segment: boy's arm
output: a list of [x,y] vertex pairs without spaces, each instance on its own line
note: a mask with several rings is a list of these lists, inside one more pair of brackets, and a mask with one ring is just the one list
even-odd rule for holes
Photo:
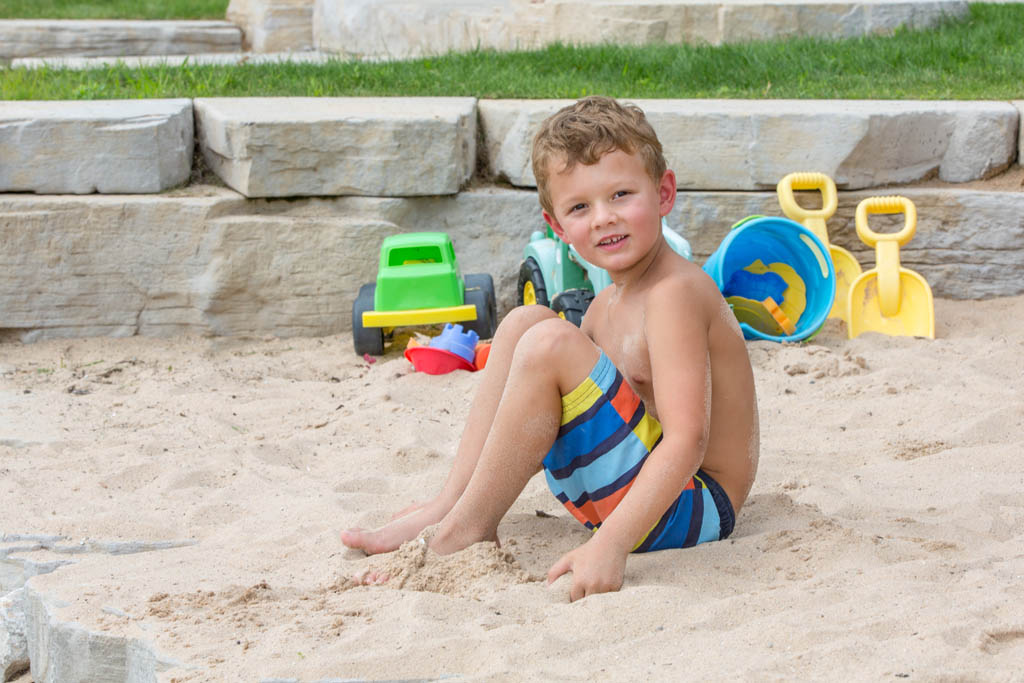
[[708,351],[708,327],[707,304],[680,280],[675,278],[658,284],[649,294],[645,308],[645,331],[650,357],[652,383],[663,433],[661,441],[648,457],[626,495],[589,541],[561,558],[548,572],[548,582],[569,571],[574,572],[570,600],[621,588],[627,556],[678,497],[703,460],[709,430],[711,399],[711,372]]

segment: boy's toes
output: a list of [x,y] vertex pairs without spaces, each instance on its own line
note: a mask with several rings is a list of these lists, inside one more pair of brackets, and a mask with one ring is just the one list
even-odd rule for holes
[[385,542],[379,532],[354,528],[340,532],[341,543],[350,548],[361,550],[369,555],[387,552],[395,549],[396,545]]
[[357,549],[362,547],[361,542],[365,534],[364,530],[356,528],[352,528],[340,532],[340,539],[343,544],[348,547]]
[[353,579],[357,584],[367,586],[384,584],[389,580],[390,576],[384,573],[369,569],[367,569],[354,576]]

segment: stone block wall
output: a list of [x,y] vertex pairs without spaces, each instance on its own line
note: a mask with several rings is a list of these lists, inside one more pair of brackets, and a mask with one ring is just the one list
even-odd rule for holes
[[[463,272],[489,272],[494,276],[502,312],[512,306],[521,253],[532,231],[544,228],[529,170],[528,143],[537,120],[562,103],[396,98],[378,120],[366,101],[254,100],[139,101],[148,113],[125,108],[123,121],[104,119],[87,102],[65,117],[65,103],[0,103],[0,207],[0,339],[32,340],[89,335],[324,335],[349,330],[352,302],[361,284],[374,280],[379,243],[386,235],[439,229],[452,235]],[[874,257],[855,236],[852,213],[861,198],[899,191],[917,204],[918,233],[902,251],[903,264],[925,275],[938,297],[977,298],[1024,293],[1024,192],[885,187],[892,183],[965,169],[969,178],[982,178],[1019,159],[1020,103],[934,103],[931,110],[917,103],[806,105],[787,126],[783,116],[768,126],[731,108],[765,111],[766,103],[733,103],[695,118],[693,102],[644,102],[684,183],[668,223],[691,242],[697,263],[702,263],[736,220],[751,214],[780,214],[772,184],[792,170],[824,170],[841,182],[839,209],[829,221],[830,237],[869,267]],[[162,162],[169,155],[186,178],[193,145],[190,112],[198,121],[197,145],[229,187],[196,186],[167,191]],[[808,156],[786,156],[778,142],[758,139],[763,131],[792,134],[790,147]],[[739,133],[745,130],[755,155],[720,153]],[[814,140],[832,128],[841,153]],[[106,185],[119,177],[133,181],[130,189]],[[891,161],[871,169],[872,156]],[[714,173],[696,174],[701,166],[714,166]],[[138,194],[83,194],[96,190]],[[103,160],[91,168],[81,160]]]

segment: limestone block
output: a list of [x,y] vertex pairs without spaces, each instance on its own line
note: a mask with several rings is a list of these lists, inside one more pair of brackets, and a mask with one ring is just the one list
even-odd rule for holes
[[[360,286],[375,279],[380,241],[392,233],[442,229],[452,236],[463,273],[488,272],[494,277],[500,313],[512,307],[522,250],[532,231],[544,228],[535,191],[481,187],[452,196],[409,198],[350,197],[280,201],[246,200],[228,190],[210,191],[209,196],[95,197],[0,195],[0,242],[8,247],[0,253],[0,334],[26,342],[50,338],[107,335],[173,336],[182,334],[312,336],[340,333],[351,328],[351,304]],[[917,204],[918,233],[900,253],[904,265],[925,275],[937,297],[979,298],[1024,294],[1024,193],[906,188],[898,190]],[[703,263],[735,221],[750,214],[779,215],[776,193],[696,192],[681,192],[668,222],[692,243],[696,262]],[[838,213],[829,222],[830,240],[851,250],[866,268],[875,258],[856,238],[852,216],[858,201],[879,191],[841,192]]]
[[75,197],[0,195],[0,264],[0,327],[26,341],[44,338],[86,336],[167,336],[206,329],[201,312],[192,304],[190,278],[197,276],[205,266],[203,257],[198,255],[207,215],[241,201],[235,193],[224,193],[213,196],[188,198],[113,196]]
[[51,193],[148,193],[159,192],[184,183],[190,175],[194,139],[191,101],[186,99],[169,100],[41,101],[2,101],[0,108],[0,191]]
[[12,680],[15,675],[29,669],[29,659],[26,632],[23,599],[24,589],[18,589],[0,597],[0,681]]
[[249,197],[278,197],[326,195],[409,196],[453,194],[470,178],[475,166],[476,111],[474,98],[214,98],[194,100],[200,147],[208,164],[226,184]]
[[314,0],[313,43],[319,49],[356,56],[386,58],[421,56],[482,48],[503,50],[533,48],[556,42],[579,44],[642,44],[655,42],[705,44],[797,36],[843,37],[888,32],[902,25],[915,28],[931,25],[946,17],[965,17],[968,7],[966,0],[905,1],[862,3],[842,0],[754,2],[722,2],[691,0],[664,0],[638,3],[624,0]]
[[60,609],[67,603],[30,585],[26,587],[24,600],[28,651],[31,664],[32,680],[38,683],[88,683],[94,681],[123,681],[127,683],[143,683],[157,680],[159,674],[181,663],[162,658],[146,640],[91,631],[72,621],[59,619]]
[[225,21],[73,20],[0,20],[0,60],[22,57],[57,56],[73,57],[147,55],[175,55],[220,52],[239,52],[242,48],[242,32],[236,25]]
[[227,19],[241,26],[243,31],[245,48],[259,53],[309,49],[313,43],[313,0],[231,0],[227,9]]
[[[993,102],[671,100],[638,100],[661,139],[669,165],[675,170],[680,189],[754,190],[774,187],[780,178],[794,170],[816,170],[830,175],[841,188],[852,189],[911,182],[935,175],[952,183],[988,177],[1008,167],[1017,155],[1015,139],[1020,115],[1011,103]],[[541,120],[570,101],[483,100],[478,104],[490,174],[519,186],[531,187],[536,183],[529,163],[530,145]]]
[[968,2],[943,0],[935,2],[912,1],[904,2],[867,3],[859,2],[815,2],[721,3],[718,42],[722,43],[802,36],[841,38],[890,33],[900,26],[913,29],[931,26],[945,18],[962,18],[968,13]]
[[508,49],[537,46],[537,35],[545,15],[544,4],[532,4],[527,0],[314,0],[313,33],[314,47],[351,56],[399,58],[438,54],[453,51],[467,51],[479,48]]

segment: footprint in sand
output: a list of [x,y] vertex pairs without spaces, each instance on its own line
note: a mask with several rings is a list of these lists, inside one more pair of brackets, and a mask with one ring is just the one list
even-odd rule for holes
[[1015,648],[1019,648],[1024,649],[1024,627],[1013,627],[1011,628],[1005,628],[987,629],[980,634],[977,644],[980,649],[989,654],[998,654],[1008,649]]

